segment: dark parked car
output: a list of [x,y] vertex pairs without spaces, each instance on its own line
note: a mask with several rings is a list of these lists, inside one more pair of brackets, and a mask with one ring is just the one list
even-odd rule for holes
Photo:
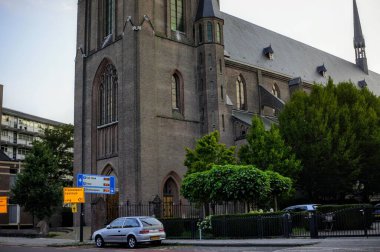
[[380,221],[380,204],[376,204],[374,207],[374,213],[373,211],[374,218],[376,221]]
[[161,244],[161,241],[166,238],[166,234],[164,230],[163,224],[158,220],[156,218],[143,216],[137,216],[135,217],[123,217],[116,219],[104,228],[96,231],[93,233],[92,238],[94,240],[97,247],[103,247],[107,243],[125,243],[130,248],[135,248],[138,243],[144,243],[149,242],[155,244]]
[[298,205],[290,206],[284,209],[283,210],[283,211],[288,212],[298,212],[311,211],[315,211],[317,209],[318,205],[319,204],[301,204],[303,205]]

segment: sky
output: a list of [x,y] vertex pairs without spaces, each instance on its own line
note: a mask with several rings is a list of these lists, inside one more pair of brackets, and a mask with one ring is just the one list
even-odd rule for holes
[[[73,123],[74,117],[74,64],[76,49],[76,30],[77,0],[0,0],[0,84],[4,84],[4,95],[3,106],[11,109],[65,123]],[[353,46],[353,21],[352,0],[320,0],[316,1],[294,0],[220,0],[222,11],[246,20],[342,58],[351,62],[355,61]],[[369,68],[380,74],[380,0],[357,0],[364,36],[366,40],[366,49]]]

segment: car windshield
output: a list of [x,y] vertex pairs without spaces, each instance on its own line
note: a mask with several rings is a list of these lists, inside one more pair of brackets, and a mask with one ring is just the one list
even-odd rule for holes
[[150,226],[154,226],[161,225],[161,221],[160,223],[157,219],[153,218],[140,218],[140,220],[144,227]]

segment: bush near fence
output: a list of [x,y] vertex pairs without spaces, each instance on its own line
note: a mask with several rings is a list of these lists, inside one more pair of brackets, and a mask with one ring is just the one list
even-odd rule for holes
[[[374,221],[373,212],[373,206],[369,204],[349,204],[347,205],[325,205],[317,207],[318,219],[318,225],[319,229],[323,229],[325,225],[325,221],[324,216],[331,213],[333,216],[333,225],[332,230],[363,230],[364,228],[369,229]],[[359,211],[364,209],[364,217],[363,212]]]
[[194,239],[198,236],[197,231],[198,233],[197,223],[200,219],[188,218],[190,219],[176,218],[167,218],[165,219],[160,219],[164,226],[167,237],[168,238],[173,238],[190,239]]
[[283,212],[275,212],[277,213],[263,214],[258,213],[250,214],[224,215],[212,216],[211,220],[212,228],[211,232],[214,238],[246,238],[263,237],[267,237],[284,236],[284,221]]

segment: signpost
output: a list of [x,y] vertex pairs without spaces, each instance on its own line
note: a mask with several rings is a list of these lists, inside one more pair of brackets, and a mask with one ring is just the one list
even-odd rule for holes
[[87,174],[78,174],[77,177],[77,185],[78,187],[82,187],[85,189],[85,193],[98,194],[114,194],[115,192],[115,177],[113,176],[103,176]]
[[[96,194],[115,194],[115,177],[113,176],[104,176],[88,174],[78,174],[77,177],[77,186],[83,188],[85,193]],[[80,242],[84,241],[83,240],[83,221],[84,215],[83,208],[83,204],[81,204],[80,213]]]
[[85,203],[84,188],[78,187],[64,187],[64,191],[63,189],[64,195],[64,204],[71,203]]
[[7,206],[7,198],[6,196],[2,196],[1,198],[0,196],[0,214],[3,213],[4,213],[4,214],[8,212],[7,209],[8,211]]

